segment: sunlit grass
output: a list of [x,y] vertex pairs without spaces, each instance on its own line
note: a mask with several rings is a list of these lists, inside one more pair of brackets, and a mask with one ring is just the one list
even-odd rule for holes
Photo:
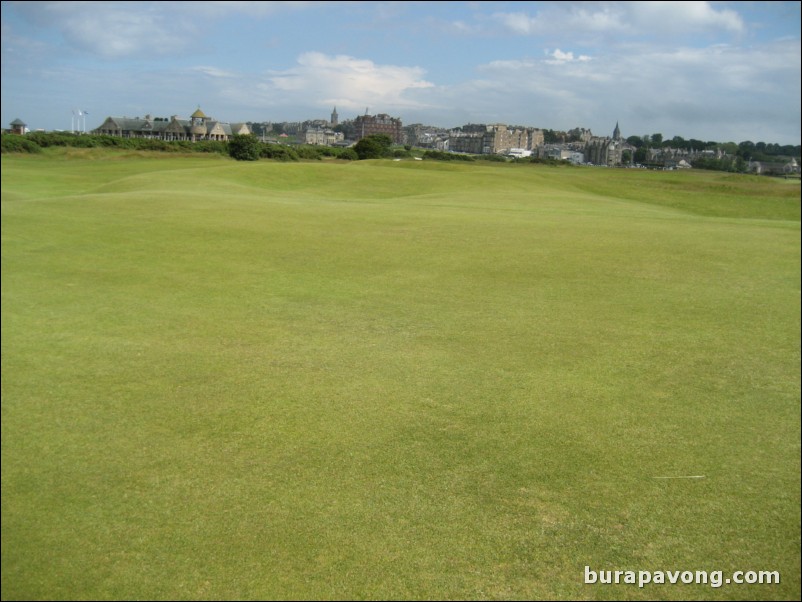
[[[4,599],[213,598],[793,599],[800,590],[800,301],[799,189],[769,180],[716,174],[383,162],[245,165],[213,157],[154,158],[105,154],[89,157],[3,157],[2,595]],[[584,586],[584,566],[600,570],[778,570],[783,582],[769,586]]]

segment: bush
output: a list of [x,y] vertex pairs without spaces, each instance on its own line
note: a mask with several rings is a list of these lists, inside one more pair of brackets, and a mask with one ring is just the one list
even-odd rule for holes
[[375,159],[385,157],[390,154],[390,149],[393,143],[391,138],[384,134],[373,134],[359,140],[353,148],[357,154],[360,160],[371,159]]
[[357,152],[352,148],[345,148],[339,153],[338,158],[344,160],[350,161],[359,159]]
[[14,134],[3,134],[0,138],[0,152],[4,153],[38,153],[42,152],[41,147],[32,140],[28,139],[27,137]]
[[476,160],[473,155],[468,155],[441,151],[432,150],[424,152],[423,156],[424,159],[445,161],[466,161],[470,162]]
[[196,142],[192,148],[195,152],[208,153],[217,153],[225,155],[229,155],[229,147],[228,142],[224,141],[209,140],[205,141]]
[[260,142],[254,135],[236,135],[228,142],[228,150],[231,157],[239,161],[255,161],[259,159],[260,155]]
[[275,144],[263,144],[261,147],[260,156],[262,157],[280,161],[295,161],[299,160],[299,156],[293,149],[286,146]]
[[322,156],[320,149],[324,147],[319,147],[308,145],[300,146],[293,149],[297,155],[300,159],[317,160],[321,160]]

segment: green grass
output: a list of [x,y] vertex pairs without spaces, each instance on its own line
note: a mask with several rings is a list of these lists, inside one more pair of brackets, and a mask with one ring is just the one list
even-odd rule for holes
[[[798,184],[712,172],[674,173],[408,162],[237,163],[221,158],[69,151],[2,158],[2,599],[394,599],[796,599],[800,598],[800,208]],[[779,586],[602,586],[582,584],[585,565],[597,570],[780,571]],[[694,474],[704,479],[657,479]]]

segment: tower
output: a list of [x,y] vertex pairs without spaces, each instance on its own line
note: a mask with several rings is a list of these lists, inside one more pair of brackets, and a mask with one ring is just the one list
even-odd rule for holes
[[615,140],[619,140],[621,139],[621,135],[619,125],[617,121],[613,134],[613,139]]
[[193,141],[198,138],[202,138],[206,136],[207,132],[206,123],[207,117],[201,110],[199,106],[198,109],[190,116],[190,132]]
[[338,114],[336,110],[336,106],[335,106],[331,114],[331,125],[333,126],[337,126],[338,124]]

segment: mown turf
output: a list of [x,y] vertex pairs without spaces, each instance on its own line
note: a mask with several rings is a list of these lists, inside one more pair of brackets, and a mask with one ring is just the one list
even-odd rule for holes
[[[341,599],[798,599],[800,592],[800,223],[798,184],[717,173],[673,173],[407,162],[236,163],[222,158],[63,151],[39,157],[2,157],[2,598],[66,599],[328,598]],[[597,570],[780,571],[780,585],[585,586],[584,566]]]

